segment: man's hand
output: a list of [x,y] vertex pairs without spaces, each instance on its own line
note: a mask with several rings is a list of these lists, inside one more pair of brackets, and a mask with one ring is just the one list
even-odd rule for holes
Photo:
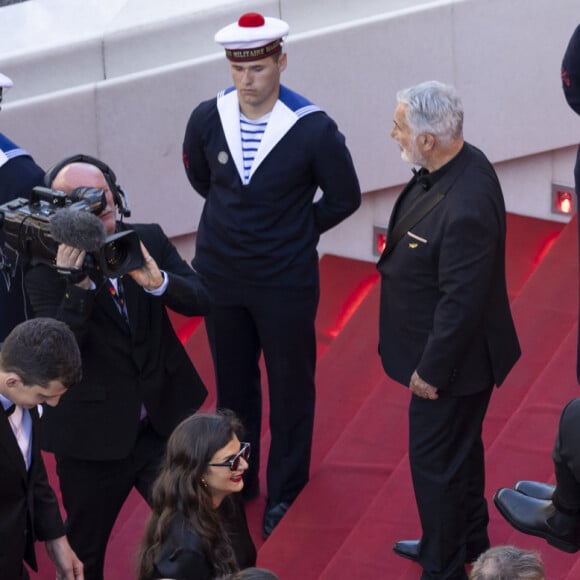
[[62,536],[53,540],[46,541],[46,550],[56,569],[56,580],[84,580],[83,564],[78,558],[68,543],[66,536]]
[[438,389],[421,379],[416,370],[415,370],[412,375],[409,386],[410,389],[413,394],[421,398],[427,399],[434,400],[438,399]]
[[[74,271],[75,270],[82,271],[86,253],[85,251],[65,244],[59,244],[56,257],[56,267],[61,269]],[[85,289],[89,289],[91,281],[87,274],[81,281],[76,284],[77,286]]]
[[141,249],[144,260],[144,264],[141,268],[130,271],[129,274],[140,286],[150,291],[158,289],[163,283],[164,279],[163,275],[159,269],[155,260],[150,255],[145,246],[140,242]]

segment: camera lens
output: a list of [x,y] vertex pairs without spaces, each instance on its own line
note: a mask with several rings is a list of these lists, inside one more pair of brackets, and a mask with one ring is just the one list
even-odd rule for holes
[[105,244],[102,250],[104,259],[110,272],[116,273],[125,263],[128,255],[127,245],[122,243],[118,243],[118,240]]

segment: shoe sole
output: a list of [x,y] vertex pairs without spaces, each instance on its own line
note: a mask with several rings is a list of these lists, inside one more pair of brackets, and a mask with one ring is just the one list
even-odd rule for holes
[[398,556],[413,562],[418,562],[418,557],[415,556],[399,550],[394,547],[393,548],[393,552]]
[[[413,562],[418,563],[418,557],[401,551],[393,547],[393,552],[398,556]],[[464,564],[472,564],[479,556],[485,550],[481,550],[483,551],[474,556],[467,556]]]
[[510,525],[517,530],[525,534],[530,535],[544,539],[549,544],[567,553],[576,553],[580,548],[580,546],[573,544],[534,529],[528,528],[511,519],[511,517],[504,511],[502,506],[494,500],[494,503],[497,509]]

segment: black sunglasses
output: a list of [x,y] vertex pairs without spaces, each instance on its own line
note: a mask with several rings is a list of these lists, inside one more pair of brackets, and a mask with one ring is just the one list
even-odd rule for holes
[[208,466],[223,467],[229,467],[231,471],[237,471],[239,468],[240,458],[243,458],[247,462],[249,459],[251,450],[251,446],[249,442],[241,442],[241,448],[239,452],[234,456],[230,459],[222,463],[216,464],[208,464]]

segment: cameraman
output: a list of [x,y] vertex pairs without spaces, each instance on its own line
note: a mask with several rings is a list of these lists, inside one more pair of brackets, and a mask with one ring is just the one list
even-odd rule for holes
[[[21,197],[29,197],[30,192],[34,186],[41,185],[43,181],[44,171],[39,167],[28,153],[0,132],[0,205]],[[14,271],[2,270],[2,255],[3,239],[0,227],[0,346],[12,328],[20,322],[26,319],[26,301],[22,278],[22,269],[18,266]],[[12,80],[0,72],[0,105],[4,91],[13,86]]]
[[45,418],[45,448],[55,454],[63,501],[67,514],[67,532],[71,545],[84,563],[86,580],[102,580],[107,541],[116,518],[133,486],[149,503],[151,486],[156,476],[167,438],[177,424],[198,409],[208,393],[171,326],[166,307],[186,316],[204,315],[208,308],[208,299],[200,278],[182,259],[160,227],[155,224],[126,224],[116,220],[117,209],[124,210],[122,192],[109,168],[99,161],[85,156],[77,156],[62,162],[47,174],[46,185],[69,194],[78,187],[92,187],[105,190],[106,206],[98,215],[108,234],[132,228],[140,237],[144,265],[123,278],[107,279],[97,270],[83,271],[85,251],[60,243],[55,263],[59,270],[81,271],[81,276],[63,276],[54,268],[45,264],[34,265],[25,275],[26,286],[35,316],[49,316],[65,321],[74,332],[80,347],[83,365],[83,380],[74,390],[64,396],[59,407],[47,410]]

